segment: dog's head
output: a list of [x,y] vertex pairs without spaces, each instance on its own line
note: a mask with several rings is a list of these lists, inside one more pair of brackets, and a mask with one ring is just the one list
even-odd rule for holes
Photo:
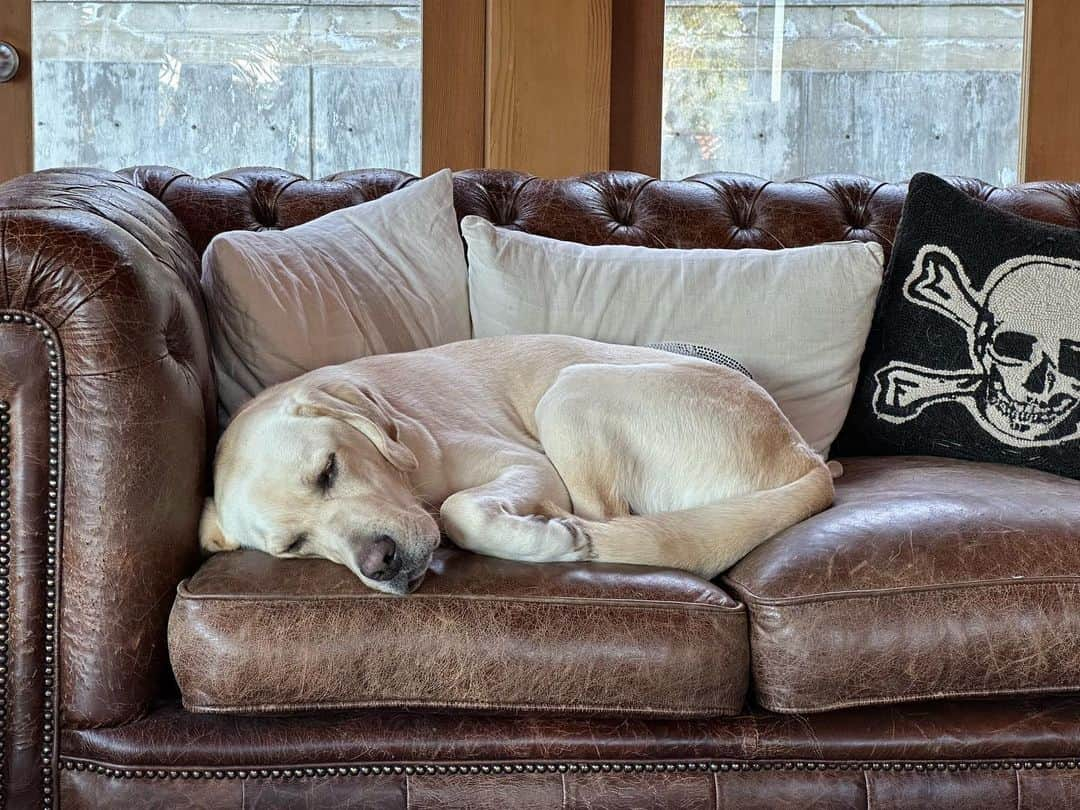
[[200,526],[200,543],[208,553],[252,547],[282,558],[322,557],[347,566],[373,589],[402,595],[414,589],[422,579],[440,537],[438,526],[411,488],[408,475],[417,469],[416,457],[399,439],[399,419],[385,399],[364,385],[342,381],[305,384],[302,380],[266,391],[237,415],[222,437],[215,463],[215,497],[207,500]]

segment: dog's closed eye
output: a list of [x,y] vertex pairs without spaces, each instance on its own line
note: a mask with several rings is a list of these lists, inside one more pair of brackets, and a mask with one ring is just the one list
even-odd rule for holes
[[317,487],[324,493],[329,491],[333,486],[337,477],[338,467],[335,453],[330,453],[324,467],[317,477],[316,482]]

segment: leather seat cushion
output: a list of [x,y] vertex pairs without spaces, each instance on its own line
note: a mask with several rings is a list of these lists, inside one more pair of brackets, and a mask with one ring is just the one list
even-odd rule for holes
[[750,678],[746,609],[717,587],[686,573],[632,566],[576,564],[528,565],[440,548],[423,585],[412,596],[398,597],[373,592],[345,568],[322,560],[281,560],[250,550],[212,556],[193,577],[180,585],[168,627],[170,655],[186,708],[199,712],[250,713],[357,707],[402,707],[531,710],[679,716],[712,716],[738,713],[744,703]]
[[757,701],[777,712],[812,712],[852,706],[945,697],[1014,695],[1080,690],[1080,482],[1022,468],[924,457],[846,459],[834,507],[794,527],[757,548],[726,574],[725,583],[746,602],[750,615],[752,674]]

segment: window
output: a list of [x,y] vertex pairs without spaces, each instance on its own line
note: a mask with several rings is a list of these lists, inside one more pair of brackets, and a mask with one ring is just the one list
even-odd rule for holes
[[678,178],[705,171],[741,171],[779,180],[820,173],[856,171],[877,178],[899,181],[920,170],[973,176],[1002,185],[1017,181],[1025,3],[981,0],[884,0],[861,3],[813,0],[666,0],[662,153],[662,176]]
[[33,0],[35,125],[35,162],[38,167],[89,165],[116,168],[138,164],[166,164],[201,176],[237,166],[267,165],[314,177],[365,166],[420,171],[421,1],[335,0],[174,0]]

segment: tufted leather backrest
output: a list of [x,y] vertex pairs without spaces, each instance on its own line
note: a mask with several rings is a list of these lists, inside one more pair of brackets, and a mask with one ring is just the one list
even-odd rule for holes
[[[661,181],[631,172],[606,172],[559,180],[547,180],[512,171],[472,170],[455,174],[455,202],[459,217],[474,213],[500,225],[554,238],[589,244],[621,244],[684,248],[779,248],[842,240],[877,241],[890,250],[907,187],[856,176],[822,176],[778,183],[745,174],[707,173],[679,181]],[[200,253],[216,234],[229,230],[256,230],[293,227],[336,209],[375,199],[417,179],[411,175],[391,170],[365,170],[343,173],[316,182],[277,169],[239,169],[201,180],[165,167],[138,167],[125,172],[135,183],[162,201],[186,228]],[[1072,227],[1080,227],[1080,185],[1036,183],[1001,189],[975,180],[955,178],[951,182],[973,196],[1023,216]]]

